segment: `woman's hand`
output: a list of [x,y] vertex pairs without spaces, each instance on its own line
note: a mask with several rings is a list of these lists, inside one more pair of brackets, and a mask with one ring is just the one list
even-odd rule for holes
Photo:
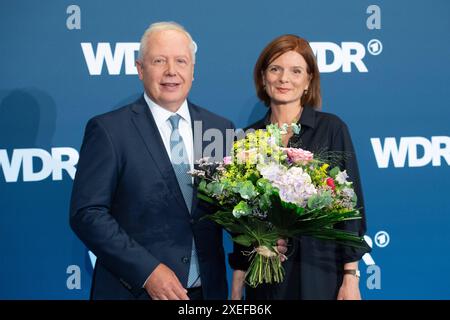
[[281,262],[283,262],[286,260],[286,256],[285,255],[287,251],[287,240],[285,239],[278,239],[276,243],[277,249],[280,254],[281,254],[280,257]]
[[245,278],[245,271],[239,270],[234,270],[232,278],[231,299],[232,300],[242,300],[243,294],[243,290]]
[[339,290],[338,297],[337,295],[337,300],[361,300],[361,296],[359,288],[359,278],[353,275],[349,274],[345,274],[343,278],[343,282]]
[[[359,288],[359,275],[348,274],[344,274],[343,278],[343,282],[340,288],[338,293],[337,300],[361,300],[361,296]],[[355,261],[344,264],[343,269],[346,270],[358,270],[358,261]]]

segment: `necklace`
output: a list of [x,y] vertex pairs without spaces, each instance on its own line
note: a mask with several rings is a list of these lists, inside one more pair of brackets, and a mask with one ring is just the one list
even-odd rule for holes
[[[295,134],[299,134],[301,129],[301,125],[296,123],[298,122],[297,121],[300,117],[303,110],[303,108],[301,108],[299,114],[292,120],[290,124],[288,123],[282,123],[280,127],[279,125],[280,130],[280,134],[285,135],[288,133],[288,129],[291,128],[293,133]],[[270,120],[273,120],[273,113],[271,117],[272,119]],[[276,121],[271,121],[272,123],[276,123]]]
[[[288,129],[291,128],[293,133],[298,135],[301,129],[301,125],[296,123],[295,118],[290,124],[286,123],[282,123],[280,127],[279,125],[280,130],[280,134],[284,135],[288,133]],[[271,122],[273,123],[272,120]]]
[[299,134],[301,127],[302,126],[298,124],[295,122],[290,123],[292,124],[283,123],[280,128],[281,129],[280,133],[284,135],[288,133],[288,128],[290,127],[292,130],[294,134]]

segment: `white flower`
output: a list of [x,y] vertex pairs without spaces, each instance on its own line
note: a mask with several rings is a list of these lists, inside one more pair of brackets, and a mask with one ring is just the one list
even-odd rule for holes
[[308,199],[313,195],[317,193],[317,190],[313,184],[312,185],[311,177],[299,167],[292,167],[280,176],[278,180],[273,182],[274,186],[276,186],[280,191],[280,197],[283,201],[293,203],[298,205],[302,207],[306,207]]
[[341,190],[343,196],[349,199],[352,199],[354,195],[355,194],[353,189],[351,188],[346,188],[348,187],[344,188],[343,187],[342,192]]
[[346,170],[339,172],[336,176],[335,180],[340,184],[343,185],[348,183],[347,180],[348,176],[346,172]]
[[263,177],[272,182],[278,181],[282,175],[283,175],[286,170],[284,167],[276,163],[272,162],[273,163],[265,164],[259,164],[257,167],[258,171],[260,172]]
[[342,198],[341,197],[340,203],[342,206],[350,210],[352,210],[355,204],[354,203],[355,191],[351,188],[344,187],[340,194]]
[[266,165],[258,165],[258,169],[263,177],[270,181],[272,185],[279,189],[279,194],[282,201],[296,204],[302,207],[306,207],[308,200],[312,195],[318,193],[315,187],[312,183],[311,177],[300,167],[292,167],[288,170],[284,167],[275,163],[271,163]]
[[189,174],[195,177],[205,177],[205,171],[201,170],[199,170],[193,169],[195,170],[191,170],[187,172]]

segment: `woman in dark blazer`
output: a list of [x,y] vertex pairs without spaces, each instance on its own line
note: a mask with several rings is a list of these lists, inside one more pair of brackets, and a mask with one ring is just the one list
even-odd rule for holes
[[[329,160],[346,172],[353,183],[363,218],[344,223],[338,227],[356,232],[362,237],[366,230],[363,199],[356,158],[351,138],[346,124],[337,116],[317,110],[321,105],[319,70],[312,49],[307,41],[295,35],[284,35],[275,39],[265,47],[257,61],[254,70],[254,79],[258,97],[270,108],[264,118],[248,127],[259,130],[272,122],[279,125],[297,123],[301,129],[297,135],[290,127],[282,142],[285,146],[301,148],[323,156],[332,155]],[[360,299],[358,261],[370,248],[359,249],[337,245],[333,242],[314,239],[310,237],[301,237],[297,239],[292,239],[287,261],[283,263],[286,273],[284,281],[280,284],[264,285],[253,288],[246,286],[246,299]],[[233,270],[232,299],[240,299],[243,294],[245,271],[249,267],[248,257],[241,254],[248,249],[234,243],[234,252],[229,255],[229,261]]]

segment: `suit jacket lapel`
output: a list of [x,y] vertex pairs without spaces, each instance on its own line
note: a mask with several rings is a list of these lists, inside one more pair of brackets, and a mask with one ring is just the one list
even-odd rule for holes
[[[188,100],[188,105],[190,113],[191,119],[191,123],[193,135],[193,143],[194,151],[193,149],[194,164],[194,168],[196,168],[196,160],[199,160],[203,155],[203,151],[206,147],[206,143],[203,138],[205,129],[203,125],[203,118],[200,111],[196,106],[192,104]],[[194,182],[194,193],[191,212],[195,214],[194,208],[196,208],[198,204],[197,191],[197,187]]]
[[163,177],[169,188],[173,193],[180,206],[187,211],[186,203],[185,202],[174,171],[169,157],[167,154],[165,147],[154,119],[143,96],[131,106],[133,113],[132,120],[140,134],[141,137],[146,148]]

